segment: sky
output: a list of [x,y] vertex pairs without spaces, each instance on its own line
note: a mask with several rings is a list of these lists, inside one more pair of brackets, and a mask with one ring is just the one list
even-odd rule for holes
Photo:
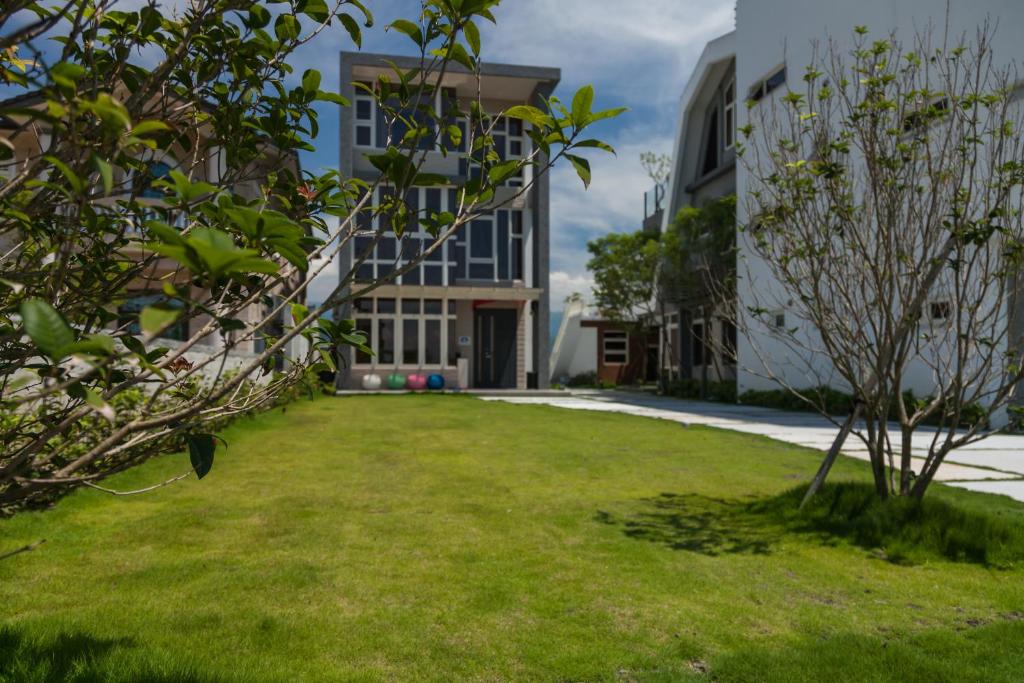
[[[596,90],[595,109],[625,106],[630,110],[619,118],[594,127],[595,136],[615,146],[617,157],[600,152],[590,154],[594,181],[586,191],[568,163],[555,166],[551,178],[551,308],[561,311],[565,297],[576,291],[589,296],[591,281],[586,269],[586,241],[608,233],[638,230],[643,217],[643,194],[651,185],[638,159],[642,151],[671,152],[680,94],[706,42],[734,28],[734,0],[525,0],[504,0],[496,12],[497,25],[482,24],[483,61],[561,68],[562,80],[555,94],[567,101],[579,87],[591,83]],[[379,0],[366,3],[375,15],[375,26],[364,33],[363,51],[409,54],[412,43],[403,36],[383,31],[383,27],[398,17],[416,19],[418,0]],[[322,71],[324,85],[339,82],[337,51],[354,47],[340,30],[297,55],[296,71],[312,66]],[[337,109],[331,105],[321,112],[317,151],[303,158],[304,169],[315,170],[338,165],[338,136]],[[335,269],[310,286],[309,300],[321,300],[338,277]]]

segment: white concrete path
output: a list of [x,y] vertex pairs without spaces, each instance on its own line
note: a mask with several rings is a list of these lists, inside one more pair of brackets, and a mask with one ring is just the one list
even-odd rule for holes
[[[585,390],[575,390],[560,396],[496,396],[480,397],[485,400],[524,404],[541,404],[570,409],[616,412],[668,420],[686,424],[699,424],[765,436],[783,441],[824,451],[832,444],[838,428],[823,417],[808,413],[797,413],[756,407],[674,399],[633,392]],[[998,435],[955,451],[948,455],[936,478],[948,484],[973,490],[1006,495],[1024,502],[1024,435]],[[844,456],[868,460],[866,449],[860,439],[850,436],[843,451]],[[927,441],[935,430],[923,429],[919,431],[920,445],[914,447],[915,463],[920,467],[927,452]]]

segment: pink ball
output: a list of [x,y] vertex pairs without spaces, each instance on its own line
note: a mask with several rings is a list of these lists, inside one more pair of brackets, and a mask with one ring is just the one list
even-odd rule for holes
[[427,385],[427,377],[417,374],[412,374],[407,377],[406,387],[417,391],[426,389]]

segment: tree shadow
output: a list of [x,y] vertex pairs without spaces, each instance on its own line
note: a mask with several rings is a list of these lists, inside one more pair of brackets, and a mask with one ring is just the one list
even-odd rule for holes
[[8,626],[0,626],[0,681],[11,683],[24,681],[36,683],[93,682],[116,680],[137,681],[151,683],[214,683],[218,680],[176,665],[172,671],[158,669],[141,661],[133,662],[130,671],[117,671],[111,657],[116,651],[138,647],[133,638],[100,638],[84,633],[61,632],[55,636],[29,635]]
[[781,538],[798,534],[823,546],[852,545],[869,551],[872,557],[897,564],[914,564],[936,560],[979,564],[994,568],[1010,568],[1024,561],[1024,524],[1003,514],[1001,510],[970,510],[933,497],[922,501],[902,499],[879,501],[871,485],[846,482],[826,485],[803,511],[798,508],[807,486],[801,486],[767,498],[729,500],[694,494],[665,493],[637,501],[626,513],[597,512],[596,521],[618,527],[630,538],[661,544],[670,548],[713,556],[725,554],[770,554]]
[[782,533],[778,530],[767,527],[755,516],[748,514],[749,503],[720,499],[694,494],[663,493],[655,497],[641,499],[639,508],[623,516],[599,510],[595,517],[598,522],[621,527],[627,537],[664,545],[674,550],[684,550],[711,556],[726,554],[768,554]]

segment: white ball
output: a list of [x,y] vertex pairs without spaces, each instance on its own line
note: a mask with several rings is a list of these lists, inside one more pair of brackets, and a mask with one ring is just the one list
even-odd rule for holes
[[376,374],[368,374],[362,377],[362,386],[364,390],[369,390],[371,391],[380,389],[382,385],[382,380],[380,376]]

